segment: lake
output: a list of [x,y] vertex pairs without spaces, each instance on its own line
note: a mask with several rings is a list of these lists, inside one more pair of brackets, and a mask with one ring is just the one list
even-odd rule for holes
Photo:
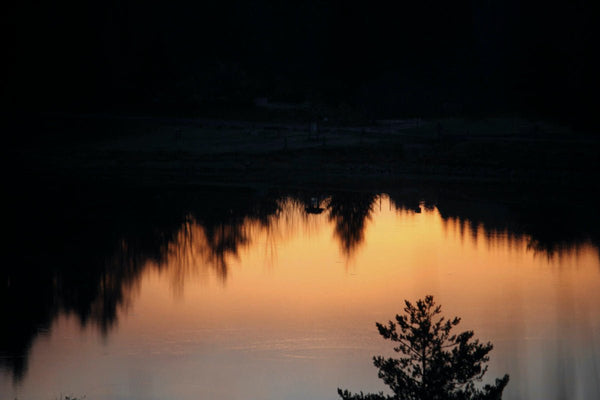
[[463,318],[456,331],[474,330],[476,338],[494,345],[484,383],[507,374],[511,375],[503,399],[600,399],[600,260],[597,231],[597,210],[586,205],[543,204],[534,199],[524,202],[464,194],[461,190],[443,191],[401,190],[383,193],[287,190],[208,189],[191,193],[184,190],[168,193],[145,191],[132,196],[86,194],[84,189],[74,198],[55,188],[38,196],[37,200],[22,206],[12,228],[11,257],[2,272],[3,332],[0,337],[0,398],[53,400],[67,395],[97,399],[336,399],[338,387],[354,391],[377,392],[386,389],[371,361],[374,355],[390,355],[392,346],[379,336],[374,322],[385,322],[402,312],[405,299],[415,301],[431,293],[445,316]]

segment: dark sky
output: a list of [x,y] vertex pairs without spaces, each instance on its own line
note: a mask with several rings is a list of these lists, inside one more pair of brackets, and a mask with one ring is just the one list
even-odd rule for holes
[[261,96],[290,101],[316,100],[335,105],[344,103],[382,114],[436,114],[448,107],[469,113],[515,111],[587,115],[594,109],[589,99],[598,86],[595,59],[598,2],[578,0],[555,3],[543,1],[443,1],[433,0],[402,2],[292,1],[288,2],[227,0],[218,2],[144,1],[58,1],[52,2],[19,1],[9,5],[2,18],[5,61],[2,73],[2,100],[6,109],[57,110],[193,110],[204,104],[249,105],[254,97]]

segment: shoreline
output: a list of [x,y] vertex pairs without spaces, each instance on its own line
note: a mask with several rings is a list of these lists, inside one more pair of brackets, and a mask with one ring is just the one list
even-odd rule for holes
[[148,186],[217,184],[231,186],[257,185],[262,186],[301,186],[305,185],[390,187],[403,182],[555,186],[590,191],[598,187],[600,140],[539,123],[517,130],[515,121],[500,118],[485,120],[420,120],[414,119],[385,121],[369,126],[344,126],[322,123],[253,123],[229,120],[109,118],[69,118],[57,120],[48,120],[30,138],[20,137],[20,143],[9,146],[5,169],[14,183],[29,179],[99,182]]

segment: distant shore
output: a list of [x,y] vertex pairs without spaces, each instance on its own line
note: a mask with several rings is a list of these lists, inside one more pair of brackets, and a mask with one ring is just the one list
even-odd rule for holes
[[92,115],[51,117],[41,123],[31,135],[32,140],[21,140],[11,147],[8,160],[15,168],[15,174],[24,178],[31,176],[44,179],[83,179],[89,181],[130,183],[144,185],[180,184],[185,185],[212,184],[237,185],[241,184],[298,185],[326,184],[331,185],[363,184],[368,186],[391,185],[404,181],[536,184],[581,187],[597,186],[597,177],[600,170],[600,142],[594,137],[574,133],[566,128],[539,121],[511,118],[464,119],[459,118],[382,120],[360,125],[345,125],[324,120],[289,122],[256,122],[183,118],[120,117]]

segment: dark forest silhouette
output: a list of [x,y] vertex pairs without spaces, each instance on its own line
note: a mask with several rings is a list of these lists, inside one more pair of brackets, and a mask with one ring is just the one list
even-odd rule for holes
[[14,110],[113,110],[178,112],[204,112],[251,105],[256,97],[330,104],[332,110],[349,106],[375,116],[519,111],[593,122],[593,102],[598,87],[597,65],[592,38],[598,36],[598,4],[594,2],[503,1],[499,2],[456,1],[347,3],[339,0],[277,3],[265,0],[250,2],[238,0],[193,3],[178,1],[159,3],[130,0],[118,2],[80,2],[66,0],[51,2],[10,4],[3,14],[2,37],[5,53],[1,85],[3,108]]

